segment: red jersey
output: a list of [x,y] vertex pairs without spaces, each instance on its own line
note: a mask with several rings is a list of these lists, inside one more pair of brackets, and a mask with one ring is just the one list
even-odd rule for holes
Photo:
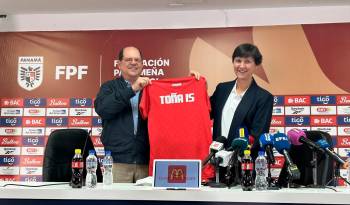
[[[149,172],[152,176],[153,164],[153,159],[198,159],[203,160],[209,153],[209,147],[212,141],[210,114],[210,103],[207,91],[206,81],[202,76],[200,80],[196,80],[193,76],[184,78],[158,80],[144,88],[140,104],[140,110],[141,114],[144,119],[148,118],[148,127],[150,146],[150,161]],[[202,178],[207,179],[213,177],[214,173],[212,167],[208,167],[202,171]]]

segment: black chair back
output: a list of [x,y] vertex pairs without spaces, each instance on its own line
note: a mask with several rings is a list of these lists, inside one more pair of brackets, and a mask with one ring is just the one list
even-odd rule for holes
[[[48,182],[68,182],[71,180],[72,172],[71,164],[75,149],[81,149],[84,162],[84,180],[86,175],[86,167],[85,160],[89,153],[88,152],[94,148],[92,141],[89,134],[86,130],[82,129],[60,129],[52,132],[49,137],[46,146],[44,155],[43,168],[43,181]],[[98,164],[97,174],[98,182],[102,182],[102,173],[99,165]]]

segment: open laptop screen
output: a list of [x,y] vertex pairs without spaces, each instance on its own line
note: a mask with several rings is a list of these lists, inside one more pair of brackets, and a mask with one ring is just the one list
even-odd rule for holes
[[153,188],[179,189],[196,189],[200,188],[201,182],[201,160],[172,160],[162,159],[160,160],[154,160],[153,169]]

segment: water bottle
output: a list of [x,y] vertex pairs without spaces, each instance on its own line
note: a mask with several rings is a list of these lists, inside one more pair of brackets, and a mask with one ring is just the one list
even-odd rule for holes
[[241,166],[242,172],[242,177],[241,184],[243,191],[252,191],[253,187],[253,178],[252,174],[253,164],[250,154],[250,150],[245,150],[244,152],[244,156],[242,160]]
[[103,160],[103,166],[104,170],[103,177],[103,184],[106,185],[111,185],[113,182],[113,175],[112,171],[113,165],[113,159],[111,155],[111,151],[105,151],[105,156]]
[[83,172],[84,164],[83,159],[81,153],[81,149],[75,149],[75,154],[72,160],[72,173],[71,184],[72,188],[82,188],[83,182]]
[[267,188],[267,182],[266,178],[267,174],[267,161],[264,155],[264,151],[259,151],[258,157],[256,158],[255,163],[256,178],[255,179],[255,186],[256,190],[266,190]]
[[95,151],[93,150],[89,150],[89,154],[87,158],[86,159],[86,168],[87,172],[86,179],[86,186],[90,188],[92,188],[96,187],[97,183],[97,177],[96,172],[98,164],[97,163],[97,158],[95,155]]

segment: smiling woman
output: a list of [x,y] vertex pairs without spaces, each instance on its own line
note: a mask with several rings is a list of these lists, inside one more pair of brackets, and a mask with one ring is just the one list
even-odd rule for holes
[[238,130],[242,127],[246,127],[249,135],[253,136],[255,138],[255,142],[251,148],[253,160],[257,155],[259,148],[258,138],[261,134],[269,132],[270,124],[272,116],[273,98],[272,94],[257,85],[253,77],[253,73],[257,70],[262,61],[262,56],[258,48],[252,44],[245,43],[236,47],[232,55],[232,61],[235,73],[237,77],[234,81],[225,82],[218,85],[210,99],[212,107],[212,111],[211,116],[214,120],[213,127],[213,137],[223,136],[228,139],[227,147],[231,145],[234,138],[238,138]]

